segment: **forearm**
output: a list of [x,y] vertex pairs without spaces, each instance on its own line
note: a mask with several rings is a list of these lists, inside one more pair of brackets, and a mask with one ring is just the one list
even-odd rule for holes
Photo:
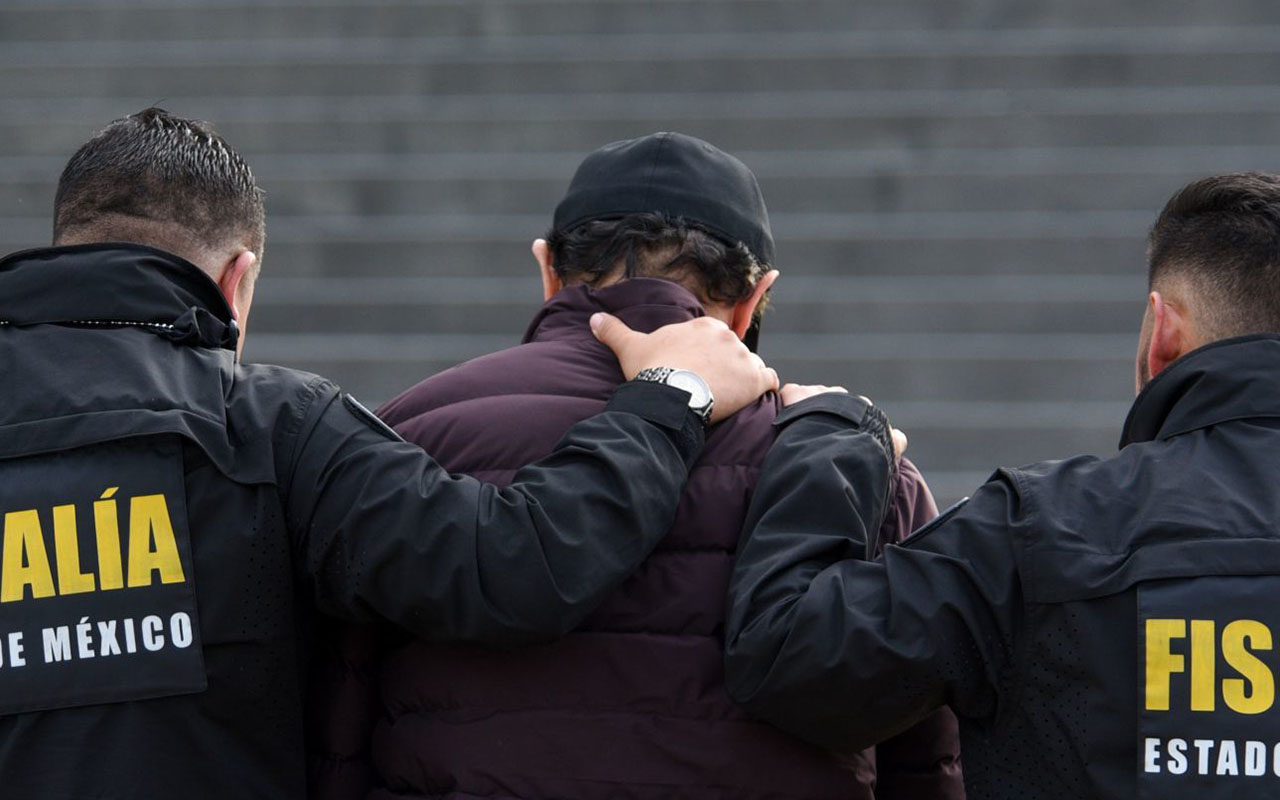
[[882,603],[888,591],[882,563],[862,561],[860,555],[825,568],[803,590],[764,609],[752,625],[730,633],[735,639],[726,648],[726,681],[731,697],[751,713],[793,734],[838,752],[857,751],[897,734],[944,700],[943,681],[926,679],[927,670],[920,668],[935,658],[931,641],[889,630],[887,610]]
[[299,552],[306,574],[313,576],[317,602],[327,612],[350,618],[383,617],[425,638],[511,643],[555,637],[574,626],[644,559],[669,527],[691,462],[701,448],[701,428],[687,410],[683,393],[652,383],[624,385],[603,413],[574,426],[550,456],[521,470],[505,490],[446,473],[417,447],[375,438],[336,409],[320,414],[291,491],[290,507],[307,515],[299,531]]
[[[745,525],[730,589],[726,637],[726,675],[729,692],[737,702],[777,723],[768,708],[798,702],[806,718],[810,707],[819,712],[826,701],[807,691],[793,699],[783,671],[777,668],[794,651],[813,651],[815,630],[826,618],[837,619],[841,614],[814,608],[840,598],[824,598],[814,582],[832,565],[852,559],[861,561],[881,524],[890,482],[890,458],[884,438],[860,430],[867,407],[854,397],[822,396],[788,409],[794,418],[779,418],[784,426],[767,456]],[[789,697],[775,704],[768,699],[781,693]]]
[[726,683],[731,696],[753,713],[799,736],[841,752],[865,747],[897,734],[943,703],[965,716],[984,717],[994,711],[1000,678],[1021,613],[1021,593],[1010,533],[1020,506],[1013,486],[996,479],[975,494],[973,501],[926,526],[901,546],[889,546],[881,557],[867,561],[866,538],[879,527],[886,487],[888,449],[881,439],[862,433],[852,414],[823,414],[803,417],[780,434],[766,461],[747,521],[731,585],[726,633]]

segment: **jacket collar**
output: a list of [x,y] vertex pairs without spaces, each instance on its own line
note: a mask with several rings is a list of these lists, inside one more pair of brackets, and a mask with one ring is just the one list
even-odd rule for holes
[[1135,400],[1124,426],[1120,446],[1157,439],[1165,439],[1194,430],[1237,419],[1280,416],[1280,334],[1260,334],[1217,341],[1204,346],[1182,357],[1151,380]]
[[572,339],[593,339],[588,322],[591,314],[602,311],[614,314],[634,330],[647,333],[665,325],[687,321],[706,314],[695,296],[682,286],[667,280],[650,278],[632,278],[597,289],[576,285],[565,288],[548,300],[531,322],[524,337],[523,342]]
[[153,248],[124,242],[34,249],[14,253],[0,260],[0,325],[22,326],[39,324],[132,325],[185,345],[235,349],[239,333],[230,309],[217,284],[199,268],[178,256]]

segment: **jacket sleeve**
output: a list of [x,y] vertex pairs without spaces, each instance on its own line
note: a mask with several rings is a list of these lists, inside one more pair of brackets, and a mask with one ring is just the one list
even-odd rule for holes
[[751,712],[792,733],[840,752],[865,747],[897,734],[941,705],[948,704],[961,716],[986,718],[994,714],[1000,676],[1009,660],[1013,633],[1021,613],[1021,596],[1009,533],[1017,509],[1012,489],[999,480],[986,484],[965,507],[937,520],[871,562],[865,559],[867,531],[877,532],[884,510],[888,454],[880,440],[863,432],[855,398],[844,398],[846,408],[797,405],[766,459],[748,517],[730,589],[726,637],[726,683],[731,696]]
[[369,412],[332,386],[319,392],[301,427],[284,497],[298,565],[322,612],[360,622],[383,618],[423,638],[511,644],[557,637],[572,628],[640,563],[670,527],[690,464],[702,446],[702,428],[687,408],[687,394],[658,384],[632,383],[620,387],[602,413],[572,427],[550,456],[519,471],[512,485],[503,490],[464,476],[449,475],[419,447],[406,443]]

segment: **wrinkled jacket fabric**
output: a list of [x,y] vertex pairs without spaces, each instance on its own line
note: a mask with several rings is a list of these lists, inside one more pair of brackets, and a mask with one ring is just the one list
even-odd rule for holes
[[[978,799],[1275,798],[1280,720],[1275,707],[1275,599],[1280,583],[1280,335],[1258,335],[1216,342],[1183,356],[1150,381],[1131,406],[1118,453],[1108,458],[1080,457],[999,471],[963,506],[872,561],[862,558],[864,528],[874,524],[888,456],[860,427],[856,401],[828,396],[795,406],[767,461],[732,584],[726,657],[729,690],[755,713],[811,740],[839,747],[868,742],[945,701],[960,715],[968,796]],[[806,490],[791,491],[799,475]]]
[[[778,411],[777,397],[770,396],[710,430],[705,451],[693,468],[670,533],[650,558],[575,631],[555,644],[508,652],[403,641],[387,648],[371,688],[367,655],[348,645],[338,677],[348,676],[328,726],[341,748],[361,748],[342,724],[372,716],[360,709],[361,693],[376,688],[380,711],[370,745],[378,797],[622,798],[869,798],[878,772],[887,797],[951,798],[960,795],[955,720],[946,712],[885,746],[884,759],[869,750],[840,759],[748,718],[730,703],[723,689],[721,641],[725,594],[739,530]],[[593,413],[622,378],[615,361],[586,329],[593,311],[609,311],[640,332],[702,315],[697,299],[676,283],[639,278],[594,291],[581,287],[566,288],[543,307],[518,347],[473,360],[426,380],[386,405],[379,414],[409,440],[424,446],[449,468],[501,484],[522,464],[543,454],[572,423]],[[894,496],[895,512],[885,529],[890,541],[937,513],[919,473],[907,463]],[[327,772],[328,788],[359,784],[359,759]]]
[[[307,628],[318,610],[353,621],[387,620],[424,637],[515,643],[553,636],[576,622],[638,564],[669,526],[699,436],[680,392],[613,397],[611,411],[571,432],[557,454],[504,490],[447,474],[419,448],[405,443],[323,378],[276,367],[236,363],[236,326],[216,284],[195,266],[169,253],[132,245],[88,245],[28,251],[0,259],[0,370],[6,383],[0,408],[0,500],[4,529],[0,622],[5,648],[0,674],[0,797],[57,800],[100,798],[297,798],[306,794],[302,715]],[[598,536],[619,538],[606,547],[579,538],[592,522]],[[635,483],[608,483],[618,472],[643,475]],[[508,584],[490,585],[480,576],[509,574]]]

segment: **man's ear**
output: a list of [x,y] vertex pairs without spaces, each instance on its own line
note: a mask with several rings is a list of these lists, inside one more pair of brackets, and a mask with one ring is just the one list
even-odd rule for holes
[[243,307],[245,298],[252,296],[248,292],[252,283],[252,268],[256,260],[256,254],[246,250],[239,253],[224,265],[222,272],[217,282],[236,319],[241,322],[249,309]]
[[563,288],[563,283],[554,268],[553,259],[547,240],[539,238],[533,241],[531,250],[539,266],[544,293],[544,301],[549,300]]
[[731,322],[730,327],[740,340],[745,336],[752,323],[756,308],[779,276],[779,270],[770,270],[758,281],[751,294],[734,305],[731,314]]
[[1188,313],[1176,303],[1168,300],[1159,291],[1151,291],[1148,298],[1151,327],[1151,336],[1145,356],[1150,377],[1153,378],[1178,358],[1196,347],[1196,338],[1190,326],[1191,322]]

